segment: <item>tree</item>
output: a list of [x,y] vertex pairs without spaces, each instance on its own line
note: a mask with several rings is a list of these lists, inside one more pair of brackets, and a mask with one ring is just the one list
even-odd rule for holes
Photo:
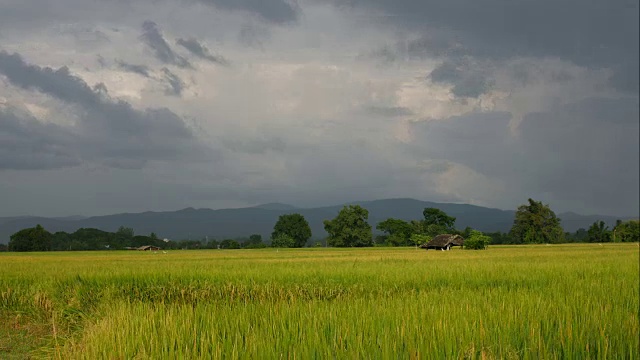
[[52,242],[52,234],[47,231],[39,224],[36,227],[24,229],[17,232],[10,236],[10,240],[8,246],[8,251],[47,251],[51,250]]
[[478,250],[482,250],[486,249],[489,243],[491,243],[491,237],[483,234],[482,232],[475,230],[471,230],[468,238],[464,242],[464,249]]
[[295,239],[292,237],[284,233],[279,233],[273,238],[272,239],[271,246],[277,248],[289,248],[294,247],[295,243]]
[[222,241],[221,240],[220,247],[222,249],[240,249],[240,245],[239,242],[233,239],[226,239]]
[[307,241],[312,235],[310,227],[303,215],[297,213],[291,214],[281,215],[275,225],[271,237],[273,239],[277,238],[279,235],[284,234],[289,236],[295,240],[291,247],[302,247],[306,245]]
[[516,212],[514,222],[510,232],[511,237],[515,243],[559,243],[564,241],[564,232],[560,224],[560,220],[548,205],[541,203],[528,198],[529,205],[521,205]]
[[134,229],[132,228],[121,226],[120,226],[116,233],[117,234],[125,238],[130,239],[134,237]]
[[410,238],[410,239],[415,245],[417,249],[420,245],[428,243],[430,240],[431,242],[431,237],[427,235],[421,234],[412,234]]
[[442,227],[448,230],[453,230],[456,219],[455,217],[448,216],[445,212],[439,209],[435,208],[424,208],[423,213],[424,219],[426,224],[430,225],[434,225]]
[[262,241],[262,236],[259,234],[252,234],[249,238],[248,240],[243,243],[243,247],[251,249],[252,248],[263,248],[267,246]]
[[587,230],[583,228],[580,228],[573,233],[566,233],[565,235],[565,239],[569,242],[585,242],[587,241],[589,236]]
[[349,205],[344,207],[334,219],[324,221],[324,227],[329,235],[328,242],[330,246],[341,247],[364,247],[373,245],[372,236],[372,231],[371,226],[367,223],[369,211],[358,205]]
[[614,228],[613,233],[613,241],[620,242],[636,242],[640,241],[640,220],[632,220],[624,222],[619,220]]
[[599,221],[592,224],[588,230],[588,242],[598,243],[605,242],[611,242],[611,233],[608,228],[603,221]]
[[408,222],[398,219],[390,218],[386,220],[379,223],[375,228],[388,234],[386,241],[389,245],[396,246],[407,246],[411,244],[410,238],[413,231],[412,226]]
[[439,234],[455,232],[454,225],[457,218],[449,216],[442,210],[435,208],[425,208],[423,211],[424,220],[418,223],[416,222],[412,222],[416,231],[416,232],[428,235],[433,237],[439,235]]

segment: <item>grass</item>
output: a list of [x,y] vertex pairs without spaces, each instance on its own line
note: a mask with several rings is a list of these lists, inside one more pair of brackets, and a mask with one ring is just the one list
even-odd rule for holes
[[543,246],[493,246],[487,251],[418,251],[410,248],[172,251],[168,253],[104,252],[19,254],[5,252],[0,257],[0,358],[120,359],[199,358],[378,358],[589,359],[611,358],[638,359],[639,347],[639,244],[586,244]]

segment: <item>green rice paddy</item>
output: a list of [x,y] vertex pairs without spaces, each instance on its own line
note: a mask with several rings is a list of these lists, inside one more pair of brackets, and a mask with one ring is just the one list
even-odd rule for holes
[[639,250],[638,243],[522,246],[493,246],[484,251],[427,251],[410,248],[212,250],[155,252],[130,252],[0,253],[0,358],[113,359],[210,359],[214,358],[279,359],[429,359],[433,358],[512,359],[639,359]]

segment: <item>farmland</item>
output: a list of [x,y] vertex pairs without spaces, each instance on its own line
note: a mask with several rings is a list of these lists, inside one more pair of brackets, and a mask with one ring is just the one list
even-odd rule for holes
[[639,358],[639,249],[637,243],[623,244],[601,244],[516,246],[493,246],[485,251],[421,251],[411,248],[213,250],[153,252],[130,251],[0,254],[0,358],[36,357],[69,359],[250,358],[545,358]]

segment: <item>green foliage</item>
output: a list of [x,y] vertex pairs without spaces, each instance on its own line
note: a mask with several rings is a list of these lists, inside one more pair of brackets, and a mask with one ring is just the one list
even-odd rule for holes
[[415,220],[411,221],[412,233],[423,234],[433,237],[441,234],[450,233],[455,233],[454,225],[457,218],[449,216],[442,210],[435,208],[424,208],[423,213],[424,219],[419,221]]
[[221,240],[220,247],[222,249],[239,249],[241,248],[240,244],[237,240],[231,239],[226,239],[222,241]]
[[[427,227],[431,227],[431,231],[435,231],[435,229],[440,229],[444,232],[453,232],[456,219],[457,218],[449,216],[443,211],[439,209],[435,208],[426,208],[423,210],[424,222]],[[432,235],[439,235],[437,234],[429,234]]]
[[116,233],[117,234],[126,238],[133,238],[135,233],[134,234],[134,229],[129,227],[120,226]]
[[339,247],[364,247],[373,245],[371,226],[367,223],[369,211],[358,205],[349,205],[344,207],[334,219],[324,221],[324,227],[329,235],[328,242],[330,246]]
[[52,242],[52,234],[45,230],[39,223],[36,227],[24,229],[17,232],[10,236],[10,240],[8,246],[9,251],[25,252],[32,251],[47,251],[51,250]]
[[281,215],[275,225],[271,237],[273,239],[277,238],[279,234],[284,234],[294,239],[294,244],[290,247],[304,247],[309,239],[312,235],[310,226],[303,215],[297,213],[291,214]]
[[217,249],[220,244],[216,239],[206,239],[205,241],[205,245],[204,247],[208,249]]
[[242,244],[244,249],[245,248],[250,249],[265,248],[267,246],[262,240],[262,236],[258,234],[252,234],[247,241],[246,241]]
[[616,225],[613,231],[613,240],[617,242],[640,242],[640,220],[632,220],[624,222],[619,220]]
[[570,243],[585,242],[587,242],[588,238],[588,232],[585,228],[580,228],[573,233],[566,232],[568,233],[565,233],[565,240]]
[[388,234],[385,240],[389,245],[394,246],[407,246],[412,244],[410,238],[413,231],[412,225],[405,221],[398,219],[390,218],[386,220],[379,223],[375,228]]
[[271,245],[272,247],[279,248],[290,248],[294,247],[296,243],[294,238],[284,233],[278,233],[273,239],[272,237]]
[[605,225],[604,221],[600,221],[598,222],[594,222],[588,230],[588,242],[598,243],[607,242],[611,242],[611,231],[609,231],[608,226]]
[[[499,245],[500,244],[512,244],[513,240],[512,239],[508,233],[497,232],[493,232],[491,233],[485,233],[485,235],[490,237],[491,239],[491,244]],[[465,239],[469,238],[471,233],[470,232],[465,236],[464,237]]]
[[513,226],[510,232],[510,235],[515,243],[560,243],[564,241],[564,232],[560,224],[560,220],[552,210],[548,206],[528,198],[529,205],[520,205],[516,213]]
[[411,242],[417,247],[423,244],[429,243],[428,242],[432,239],[430,236],[422,234],[412,234],[410,238]]
[[464,249],[471,250],[482,250],[486,249],[491,242],[491,237],[485,235],[481,232],[476,230],[471,230],[469,237],[465,239],[464,244]]

